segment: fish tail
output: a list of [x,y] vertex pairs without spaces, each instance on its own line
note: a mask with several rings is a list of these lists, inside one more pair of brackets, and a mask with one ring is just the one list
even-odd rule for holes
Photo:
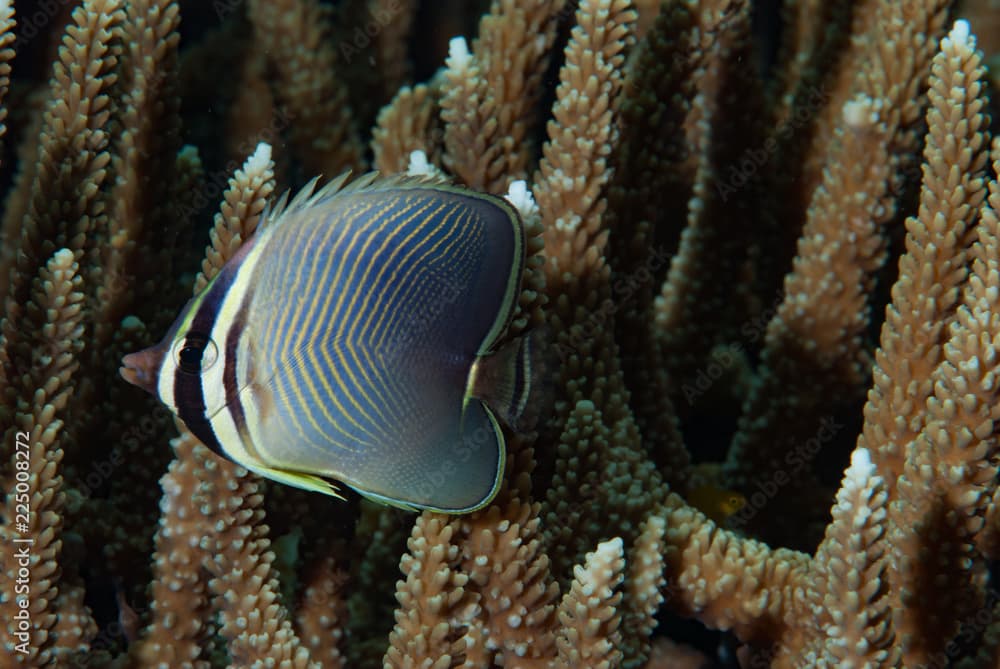
[[478,360],[476,374],[470,394],[486,403],[504,423],[519,432],[529,431],[534,428],[542,412],[547,392],[543,380],[547,366],[544,345],[544,336],[542,330],[536,330],[510,341],[493,353]]

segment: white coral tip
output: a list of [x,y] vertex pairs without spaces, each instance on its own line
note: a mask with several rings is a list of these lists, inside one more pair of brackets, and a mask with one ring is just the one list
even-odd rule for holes
[[471,59],[471,55],[469,51],[467,42],[464,37],[453,37],[449,42],[449,54],[446,60],[446,66],[450,69],[456,71],[466,70]]
[[849,479],[855,482],[859,487],[865,485],[868,480],[876,474],[876,468],[871,459],[871,455],[867,448],[859,447],[854,450],[852,454],[850,466],[845,474],[845,478]]
[[272,151],[271,145],[265,142],[259,142],[253,154],[246,161],[244,171],[249,174],[265,171],[271,161]]
[[960,19],[955,21],[954,25],[948,35],[942,40],[941,49],[947,48],[948,43],[955,45],[964,45],[971,49],[975,47],[970,36],[970,26],[967,20]]
[[848,127],[853,129],[860,130],[870,127],[879,122],[879,115],[874,102],[871,98],[863,95],[859,95],[845,103],[842,109],[843,120]]
[[426,153],[422,150],[418,149],[413,151],[409,154],[409,160],[406,173],[410,176],[427,176],[441,178],[446,178],[439,168],[429,161]]
[[510,185],[507,193],[505,197],[519,212],[524,219],[537,214],[538,208],[533,196],[524,180],[515,180]]
[[427,158],[426,153],[422,150],[413,150],[409,155],[409,160],[407,170],[407,174],[412,176],[425,175],[431,174],[433,169]]
[[55,252],[52,257],[55,264],[60,266],[67,267],[74,263],[74,254],[69,248],[62,248]]

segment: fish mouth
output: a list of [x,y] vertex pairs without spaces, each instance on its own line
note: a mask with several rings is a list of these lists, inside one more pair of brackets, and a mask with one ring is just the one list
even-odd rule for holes
[[158,396],[158,383],[159,371],[163,360],[164,354],[162,347],[156,346],[123,356],[119,372],[123,379],[131,384],[143,389],[155,396]]

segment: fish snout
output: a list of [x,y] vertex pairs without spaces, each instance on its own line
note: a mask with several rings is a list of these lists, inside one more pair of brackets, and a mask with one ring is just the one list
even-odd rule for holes
[[120,375],[128,382],[145,390],[158,397],[158,377],[164,354],[163,350],[159,345],[126,355],[122,358],[122,365],[119,370]]

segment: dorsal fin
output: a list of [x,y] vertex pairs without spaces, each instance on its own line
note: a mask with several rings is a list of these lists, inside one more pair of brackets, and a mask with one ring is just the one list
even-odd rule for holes
[[377,171],[368,172],[348,182],[351,172],[347,170],[317,190],[316,187],[321,177],[314,177],[292,197],[290,190],[286,190],[274,203],[268,203],[261,215],[259,231],[278,224],[285,218],[336,196],[346,195],[369,189],[406,188],[418,188],[424,186],[448,186],[459,191],[467,190],[442,176],[431,174],[410,175],[406,174],[383,176]]
[[278,224],[285,218],[314,204],[319,201],[333,196],[340,192],[344,184],[350,175],[349,169],[316,191],[316,187],[321,177],[317,175],[298,191],[294,197],[290,199],[290,190],[284,192],[273,206],[269,203],[261,215],[261,221],[258,229],[262,230]]

